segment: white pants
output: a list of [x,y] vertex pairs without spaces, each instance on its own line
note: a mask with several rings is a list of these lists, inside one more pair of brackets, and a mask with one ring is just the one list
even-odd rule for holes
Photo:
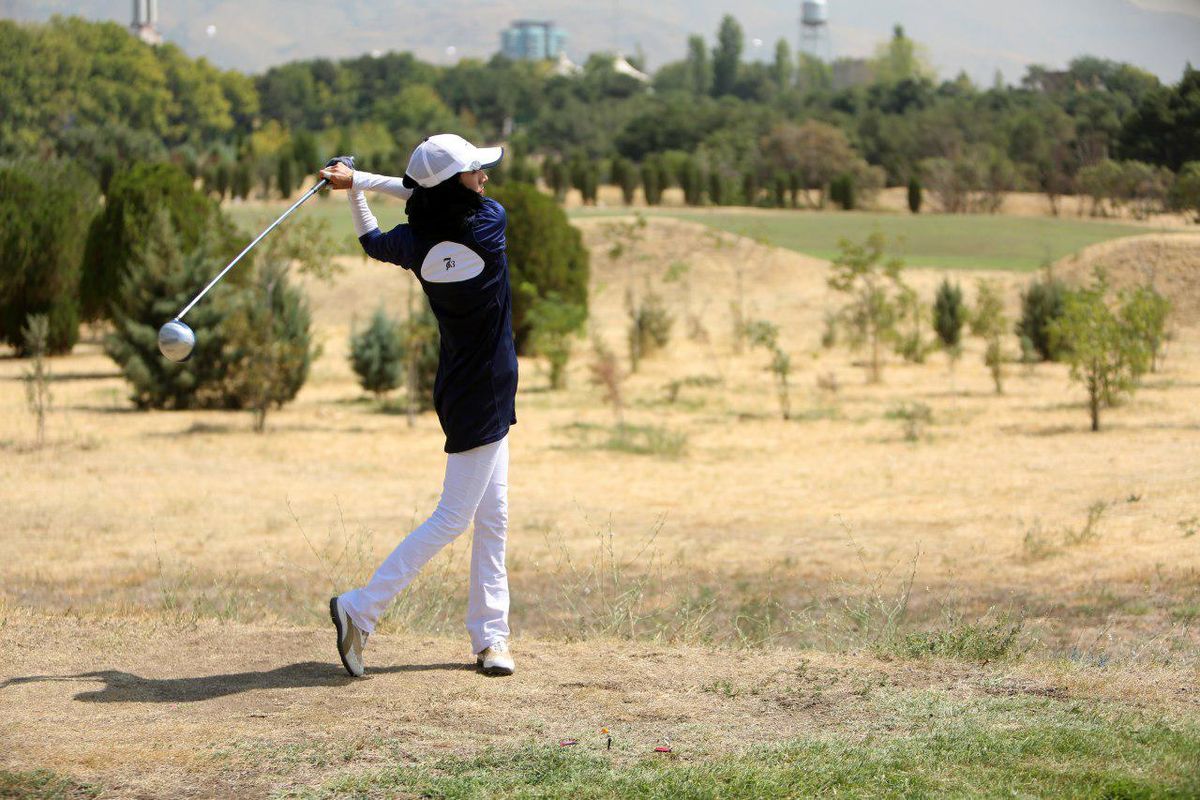
[[356,626],[370,634],[390,603],[415,577],[425,563],[474,523],[469,596],[466,624],[474,652],[480,652],[508,635],[509,592],[505,563],[505,549],[507,525],[508,438],[463,452],[449,454],[441,499],[432,515],[404,538],[376,571],[367,585],[343,594],[338,600]]

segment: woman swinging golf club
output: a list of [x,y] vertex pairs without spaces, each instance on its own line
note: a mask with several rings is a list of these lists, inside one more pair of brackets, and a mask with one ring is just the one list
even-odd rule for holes
[[[411,270],[421,284],[438,322],[441,342],[433,400],[446,440],[447,464],[441,498],[433,514],[398,544],[366,585],[330,599],[330,610],[342,663],[353,677],[364,674],[363,647],[385,609],[436,553],[474,523],[466,625],[479,668],[488,675],[512,675],[515,666],[507,646],[509,598],[505,561],[507,517],[508,430],[516,422],[514,410],[518,368],[511,325],[511,292],[505,246],[506,211],[498,202],[484,196],[485,170],[501,161],[503,148],[478,148],[457,135],[441,134],[426,139],[413,152],[402,180],[350,169],[350,159],[340,159],[319,173],[335,189],[347,189],[357,235],[367,256]],[[370,189],[407,200],[408,222],[382,233],[363,196]]]

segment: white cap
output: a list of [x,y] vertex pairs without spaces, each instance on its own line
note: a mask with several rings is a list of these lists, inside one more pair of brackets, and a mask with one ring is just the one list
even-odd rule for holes
[[500,162],[503,156],[503,147],[479,148],[456,134],[439,134],[427,138],[414,149],[405,174],[423,188],[433,188],[455,174],[493,167]]

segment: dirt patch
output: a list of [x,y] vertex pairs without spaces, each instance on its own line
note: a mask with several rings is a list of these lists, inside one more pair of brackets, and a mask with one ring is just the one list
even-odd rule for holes
[[1172,302],[1174,320],[1177,324],[1194,325],[1200,322],[1200,234],[1183,233],[1179,234],[1155,234],[1119,239],[1094,245],[1061,260],[1054,265],[1056,273],[1069,280],[1079,283],[1089,280],[1097,268],[1104,269],[1115,289],[1151,284]]

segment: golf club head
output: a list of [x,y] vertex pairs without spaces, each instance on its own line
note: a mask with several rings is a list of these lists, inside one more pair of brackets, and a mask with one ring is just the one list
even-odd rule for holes
[[175,319],[163,325],[158,331],[158,345],[161,353],[170,360],[179,363],[186,361],[191,357],[195,343],[195,335],[191,328],[179,320]]

